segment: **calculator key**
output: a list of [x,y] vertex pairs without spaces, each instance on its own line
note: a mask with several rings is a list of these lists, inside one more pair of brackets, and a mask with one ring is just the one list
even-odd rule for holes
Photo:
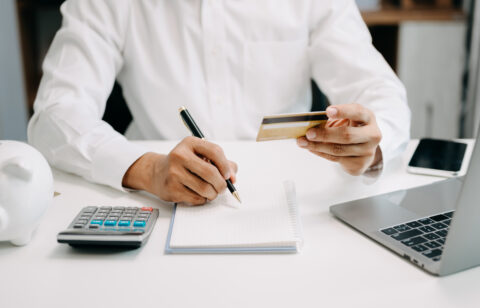
[[92,229],[98,229],[99,227],[100,226],[95,224],[93,225],[89,225],[89,228]]
[[118,232],[129,232],[132,230],[129,228],[120,228],[116,229]]
[[104,224],[104,226],[115,226],[117,223],[117,221],[115,220],[106,220]]
[[103,231],[112,232],[117,230],[118,229],[112,228],[104,228]]
[[153,208],[151,207],[143,207],[142,206],[141,211],[145,211],[152,212],[153,210]]
[[79,219],[79,221],[78,219],[76,223],[79,224],[85,224],[89,221],[84,219]]
[[103,224],[103,220],[93,220],[89,223],[92,225],[101,225]]
[[131,210],[133,209],[134,210],[139,208],[137,207],[126,207],[126,209]]
[[91,215],[83,215],[79,218],[81,219],[85,219],[89,220],[91,217]]
[[84,226],[84,224],[76,224],[72,227],[76,229],[77,229],[85,227]]
[[447,219],[449,220],[442,221],[442,223],[449,225],[450,225],[451,221],[451,219]]
[[144,233],[145,231],[145,229],[142,229],[137,228],[133,229],[133,232],[137,232]]
[[110,206],[103,206],[101,207],[100,208],[100,209],[105,210],[110,210],[113,208]]
[[147,222],[143,221],[138,220],[134,222],[134,227],[145,227],[146,223]]
[[131,222],[130,220],[120,220],[118,223],[119,228],[121,226],[130,226]]
[[121,206],[116,206],[112,208],[114,209],[112,210],[122,210],[125,208]]
[[436,241],[442,245],[446,244],[445,243],[445,238],[441,238]]

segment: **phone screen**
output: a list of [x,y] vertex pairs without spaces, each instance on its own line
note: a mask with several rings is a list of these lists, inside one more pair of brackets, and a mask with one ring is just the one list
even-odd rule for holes
[[424,138],[426,139],[421,139],[409,163],[409,167],[416,167],[441,170],[456,172],[461,169],[462,163],[467,146],[465,143],[443,140]]

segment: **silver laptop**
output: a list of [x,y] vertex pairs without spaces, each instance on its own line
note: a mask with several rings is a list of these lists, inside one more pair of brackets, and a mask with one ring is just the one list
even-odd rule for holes
[[336,205],[330,207],[331,213],[349,225],[402,256],[414,264],[435,275],[443,276],[467,269],[480,264],[480,152],[480,132],[471,158],[467,175],[463,178],[455,178],[412,189],[404,190]]

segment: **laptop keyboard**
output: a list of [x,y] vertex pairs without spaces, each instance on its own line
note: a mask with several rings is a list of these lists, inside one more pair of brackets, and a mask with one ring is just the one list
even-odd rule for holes
[[435,261],[440,261],[449,227],[454,211],[444,213],[424,218],[380,230],[385,234],[429,258]]

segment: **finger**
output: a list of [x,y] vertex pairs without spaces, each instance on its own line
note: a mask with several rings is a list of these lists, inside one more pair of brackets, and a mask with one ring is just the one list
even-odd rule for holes
[[209,200],[214,200],[218,194],[216,190],[210,183],[206,182],[200,178],[196,175],[192,173],[187,170],[185,170],[184,174],[181,180],[182,184],[200,196],[205,198]]
[[220,193],[226,189],[226,185],[225,178],[221,175],[219,170],[213,165],[209,162],[204,161],[203,159],[193,154],[190,156],[192,157],[184,161],[184,167],[207,183],[211,184],[217,193]]
[[369,141],[370,132],[368,126],[356,127],[347,126],[335,127],[326,127],[318,126],[316,127],[310,128],[307,132],[306,136],[309,141],[324,142],[330,143],[349,144],[356,144],[365,143]]
[[187,187],[181,184],[179,184],[179,185],[174,196],[172,201],[176,203],[186,203],[194,205],[201,205],[206,203],[207,199],[197,194]]
[[337,119],[349,119],[355,121],[366,123],[370,122],[372,116],[372,112],[368,109],[358,104],[342,104],[340,105],[330,106],[326,109],[328,118]]
[[369,158],[364,156],[356,157],[345,157],[335,156],[319,152],[309,151],[314,154],[330,161],[339,163],[346,172],[352,175],[356,176],[364,173],[368,166]]
[[338,162],[340,163],[344,158],[339,156],[335,156],[328,154],[326,154],[321,152],[311,151],[310,149],[310,152],[316,155],[326,159],[333,162]]
[[224,153],[221,147],[213,143],[204,140],[198,139],[198,141],[193,144],[194,152],[207,158],[217,167],[224,179],[230,178],[232,171],[230,170],[230,166],[229,162],[226,158]]
[[325,125],[325,127],[332,127],[349,126],[350,124],[350,120],[348,119],[329,119]]
[[376,146],[372,146],[368,143],[358,144],[345,144],[333,143],[313,142],[309,142],[306,148],[311,151],[320,152],[326,154],[337,156],[373,156],[375,153]]
[[238,166],[237,163],[233,162],[234,161],[229,161],[230,168],[233,172],[234,173],[236,174],[238,170]]
[[236,174],[238,170],[238,166],[235,162],[231,161],[229,161],[231,168],[232,171],[233,169],[233,172],[230,178],[230,179],[233,184],[236,183]]

